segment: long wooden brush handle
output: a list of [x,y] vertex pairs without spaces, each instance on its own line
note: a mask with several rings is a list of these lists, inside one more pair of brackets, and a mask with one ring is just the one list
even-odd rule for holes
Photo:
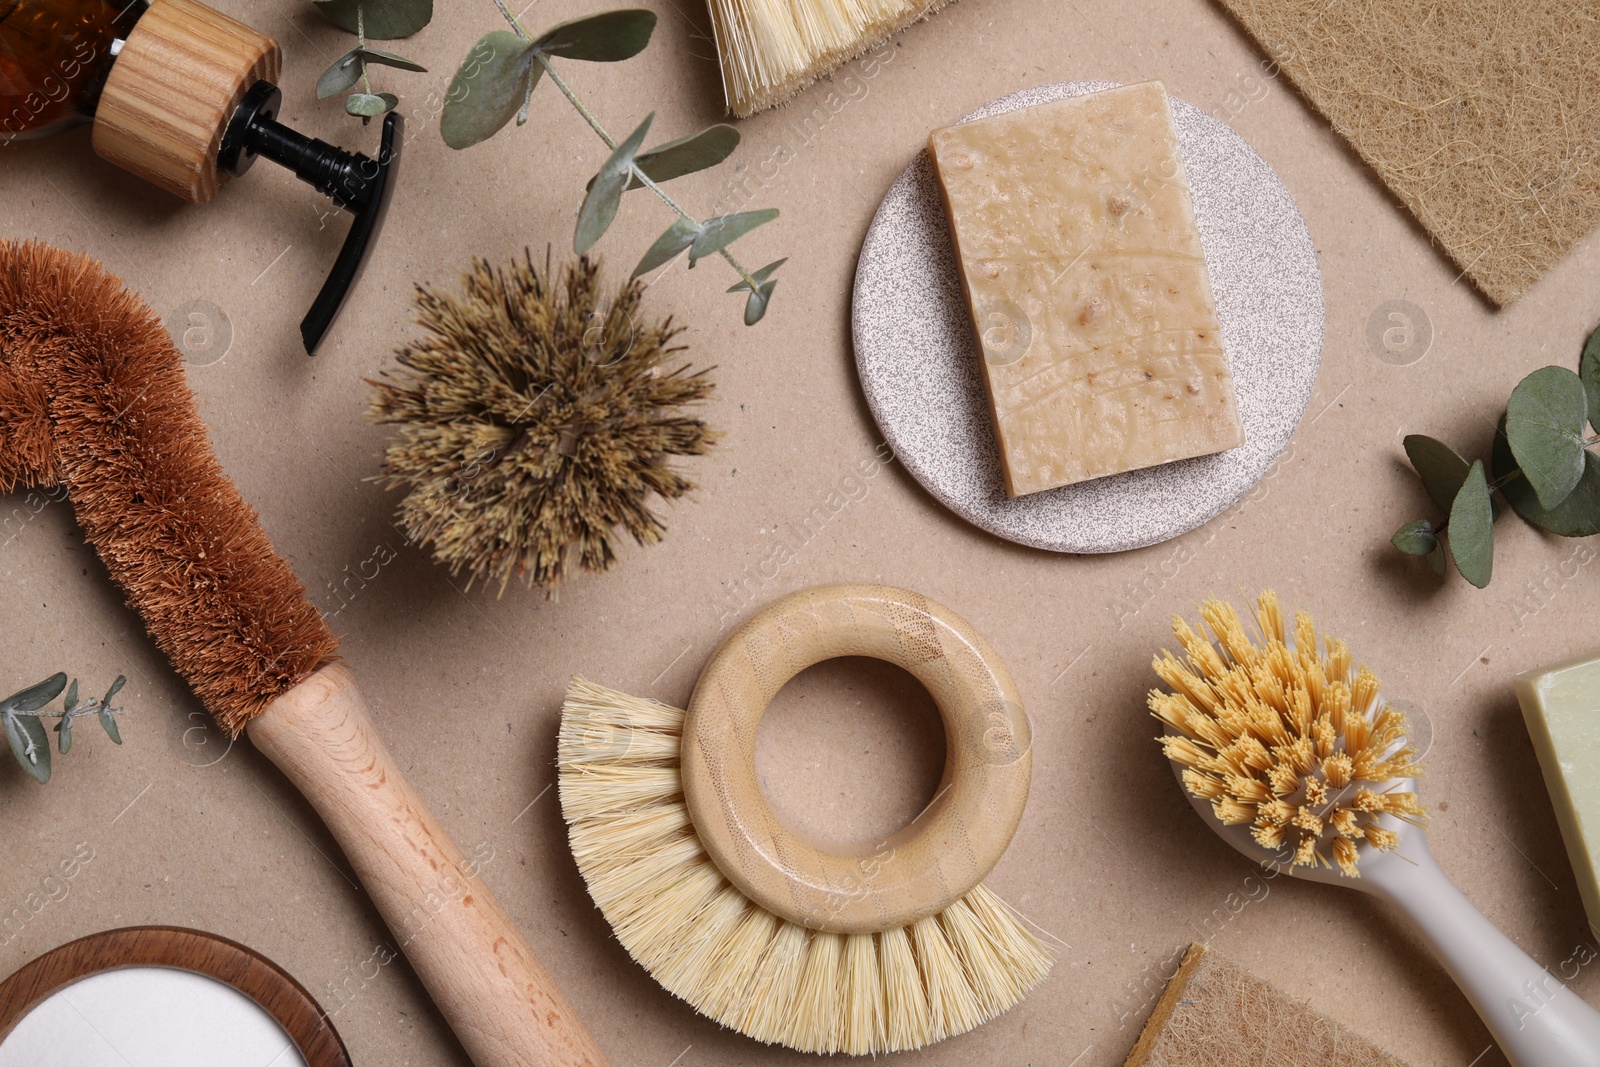
[[477,1067],[604,1067],[605,1058],[575,1012],[462,853],[425,806],[377,734],[348,670],[338,666],[322,669],[274,701],[246,727],[251,741],[281,769],[317,810],[343,850],[420,978]]

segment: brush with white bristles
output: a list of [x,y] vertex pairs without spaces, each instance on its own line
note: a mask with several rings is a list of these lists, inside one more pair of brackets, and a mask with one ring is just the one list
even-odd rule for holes
[[851,59],[871,49],[908,24],[931,14],[951,0],[708,0],[719,55],[728,109],[741,118],[781,103]]
[[578,680],[572,682],[563,712],[558,749],[560,798],[575,858],[592,895],[622,944],[664,987],[713,1019],[758,1040],[811,1052],[864,1054],[912,1049],[971,1029],[1016,1004],[1050,969],[1050,953],[1009,907],[981,883],[943,911],[904,927],[873,933],[832,933],[809,929],[767,911],[730,883],[708,854],[689,816],[679,764],[685,711]]

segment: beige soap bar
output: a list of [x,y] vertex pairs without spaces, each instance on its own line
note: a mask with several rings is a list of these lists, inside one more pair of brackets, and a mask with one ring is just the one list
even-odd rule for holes
[[1229,369],[1165,88],[1148,81],[935,130],[929,142],[975,327],[1008,491],[1014,496],[1235,447],[1244,442]]
[[1536,752],[1590,926],[1600,936],[1600,658],[1573,661],[1517,675],[1515,686],[1531,741]]

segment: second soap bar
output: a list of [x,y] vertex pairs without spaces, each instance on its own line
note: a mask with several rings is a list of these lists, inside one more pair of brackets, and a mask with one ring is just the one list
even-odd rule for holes
[[930,146],[975,327],[1008,491],[1014,496],[1235,447],[1243,442],[1231,376],[1165,89],[1159,82],[1148,82],[1057,101],[933,131]]

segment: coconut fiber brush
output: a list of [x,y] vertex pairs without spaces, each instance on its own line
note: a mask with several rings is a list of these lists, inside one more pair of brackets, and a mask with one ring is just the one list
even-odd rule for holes
[[0,487],[65,485],[82,529],[162,650],[230,735],[246,734],[306,796],[331,830],[424,983],[478,1067],[603,1064],[601,1053],[521,936],[421,800],[376,734],[349,672],[337,663],[337,642],[213,455],[171,339],[150,309],[93,261],[36,244],[0,242]]
[[[862,1054],[911,1049],[969,1030],[1015,1005],[1050,970],[1050,953],[1009,907],[981,882],[1004,852],[1021,817],[1032,771],[1029,724],[1010,676],[987,641],[955,613],[917,594],[883,585],[832,585],[804,590],[772,603],[739,628],[705,666],[686,712],[579,681],[570,687],[558,741],[560,796],[579,870],[624,947],[667,988],[713,1019],[762,1041],[813,1052]],[[764,800],[754,766],[755,731],[769,701],[790,678],[813,663],[839,656],[867,656],[898,664],[924,684],[942,713],[948,762],[936,798],[909,825],[877,844],[841,849],[808,840],[784,826]]]

